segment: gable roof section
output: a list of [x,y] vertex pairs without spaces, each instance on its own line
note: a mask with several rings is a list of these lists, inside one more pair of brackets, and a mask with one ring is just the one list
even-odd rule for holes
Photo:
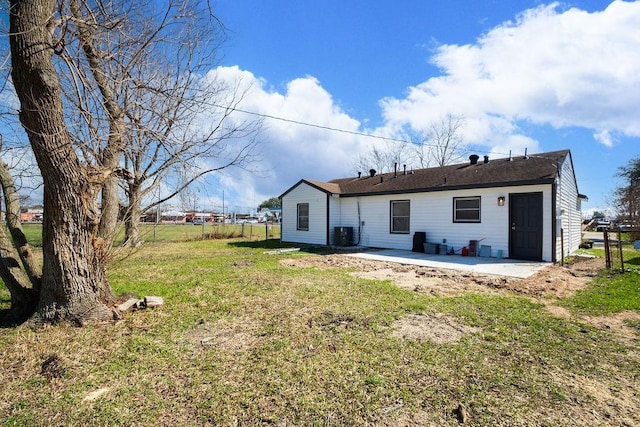
[[476,165],[467,163],[430,168],[404,172],[404,170],[372,176],[354,177],[337,179],[327,182],[301,180],[281,196],[285,195],[303,182],[328,194],[338,194],[342,197],[439,191],[480,188],[542,184],[550,184],[554,182],[561,164],[570,153],[568,149],[554,152],[533,154],[533,155],[491,160],[485,164],[481,158]]
[[318,190],[328,194],[340,194],[341,190],[338,184],[330,182],[324,182],[302,179],[294,185],[281,195],[278,197],[281,198],[296,188],[300,185],[304,183]]

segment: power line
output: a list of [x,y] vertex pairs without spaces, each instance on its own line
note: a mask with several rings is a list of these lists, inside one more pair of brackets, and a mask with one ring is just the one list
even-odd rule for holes
[[395,142],[406,143],[412,143],[411,141],[390,137],[385,137],[380,135],[368,134],[363,132],[353,131],[305,122],[267,114],[254,112],[234,107],[224,107],[213,103],[212,105],[219,108],[224,108],[243,113],[260,117],[272,119],[304,126],[337,132],[359,136],[373,138]]
[[[259,117],[310,127],[341,133],[394,142],[409,144],[415,144],[415,142],[403,139],[378,135],[367,133],[336,128],[328,126],[315,124],[268,114],[245,110],[237,107],[229,106],[224,106],[213,103],[211,105],[217,108],[221,108]],[[487,150],[472,150],[468,148],[462,148],[454,147],[453,150],[469,153],[479,152],[482,153],[489,153]],[[446,146],[435,144],[423,143],[423,145],[430,147],[444,147]],[[493,152],[496,154],[506,156],[512,156],[511,150],[509,153]],[[537,157],[535,155],[528,155],[531,157]]]

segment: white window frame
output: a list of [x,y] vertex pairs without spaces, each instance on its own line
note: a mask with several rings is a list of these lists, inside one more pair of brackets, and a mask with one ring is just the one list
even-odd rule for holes
[[[390,200],[390,234],[410,234],[410,200]],[[394,209],[395,205],[406,204],[408,209],[407,215],[396,215]],[[406,218],[406,229],[396,229],[397,223],[396,219],[403,219]]]
[[[297,230],[305,231],[309,231],[309,203],[297,203]],[[306,215],[301,214],[301,208],[306,207]],[[304,225],[306,221],[306,226]]]
[[[453,197],[453,223],[481,223],[481,196],[471,196],[467,197]],[[477,201],[477,207],[458,207],[458,202],[467,202],[469,201]],[[477,212],[477,218],[460,218],[459,213],[464,213]]]

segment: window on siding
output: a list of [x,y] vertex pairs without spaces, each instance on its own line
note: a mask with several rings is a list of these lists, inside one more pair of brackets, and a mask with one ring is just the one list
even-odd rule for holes
[[479,197],[470,197],[454,198],[453,200],[454,204],[453,211],[454,209],[453,222],[480,222],[480,206],[481,198]]
[[406,200],[402,200],[400,201],[391,201],[391,208],[390,206],[391,213],[390,218],[391,216],[391,233],[397,233],[408,234],[410,230],[410,201]]
[[297,206],[297,230],[309,230],[309,203],[298,203]]

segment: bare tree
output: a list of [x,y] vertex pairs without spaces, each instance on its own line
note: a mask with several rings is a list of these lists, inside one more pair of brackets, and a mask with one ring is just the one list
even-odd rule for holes
[[412,149],[413,155],[412,157],[413,161],[423,168],[433,166],[442,166],[454,163],[463,159],[460,148],[463,142],[461,133],[464,123],[464,118],[460,116],[447,115],[447,116],[431,124],[426,132],[417,133],[413,139]]
[[[624,179],[624,184],[615,189],[613,194],[618,213],[618,220],[622,221],[626,224],[638,228],[640,225],[640,156],[629,160],[627,164],[618,168],[618,177]],[[634,239],[640,238],[640,234],[637,231],[632,234]]]
[[[72,33],[77,43],[67,42],[61,52],[64,75],[66,99],[75,113],[73,122],[75,134],[83,136],[75,142],[89,162],[95,162],[115,173],[108,177],[102,190],[99,235],[110,242],[114,234],[118,213],[124,205],[126,244],[135,246],[140,240],[138,226],[140,217],[144,212],[173,197],[203,175],[232,166],[244,167],[250,163],[259,122],[239,121],[231,117],[243,96],[238,88],[215,79],[209,71],[214,65],[216,47],[223,38],[219,22],[211,15],[206,3],[195,0],[169,0],[161,9],[154,3],[131,2],[124,0],[91,3],[69,0],[69,14],[71,18],[64,27],[63,33]],[[162,183],[162,198],[151,201],[150,197]],[[122,188],[123,201],[118,196],[118,177]]]
[[464,117],[448,115],[440,120],[431,124],[426,131],[417,131],[411,130],[403,132],[402,137],[405,142],[395,140],[389,141],[384,145],[373,145],[370,150],[361,154],[354,165],[355,171],[368,171],[373,168],[378,172],[383,173],[393,171],[395,165],[405,165],[409,167],[424,168],[435,166],[442,166],[463,160],[463,139],[461,134],[464,123]]
[[380,146],[376,145],[371,146],[370,150],[360,154],[354,165],[355,172],[363,172],[366,174],[372,169],[379,173],[392,172],[395,164],[407,164],[410,157],[408,153],[408,145],[394,141],[387,141],[384,145]]
[[[139,107],[130,109],[128,114],[134,124],[128,133],[129,142],[125,150],[124,168],[127,178],[122,181],[128,202],[125,223],[126,245],[136,245],[140,242],[139,221],[142,214],[175,197],[205,175],[231,167],[247,167],[255,160],[254,151],[257,144],[256,135],[260,128],[261,121],[245,121],[232,115],[243,98],[244,92],[238,93],[238,86],[230,86],[210,75],[192,81],[193,72],[187,80],[181,72],[178,76],[163,76],[164,87],[171,87],[161,96],[146,96],[147,101],[137,103]],[[155,199],[151,197],[162,184],[162,196]]]

